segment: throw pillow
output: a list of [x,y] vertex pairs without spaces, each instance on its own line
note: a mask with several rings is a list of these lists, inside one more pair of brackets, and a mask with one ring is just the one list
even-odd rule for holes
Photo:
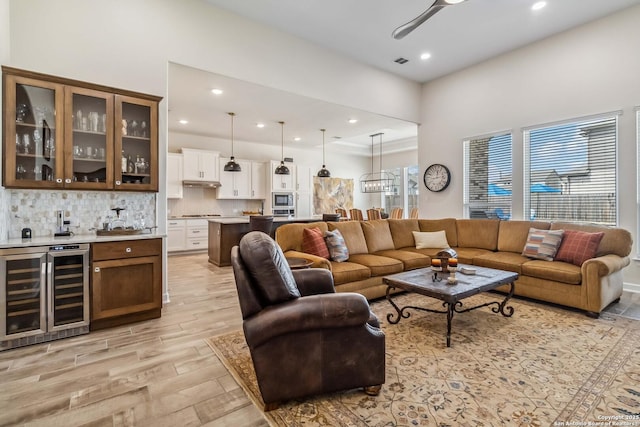
[[571,263],[575,265],[580,266],[588,259],[595,257],[598,247],[604,235],[604,232],[598,232],[592,233],[574,230],[566,230],[563,240],[555,257],[556,260]]
[[446,232],[443,230],[439,231],[431,232],[422,232],[412,231],[414,238],[415,244],[417,249],[431,248],[435,248],[440,249],[450,248],[446,236]]
[[337,230],[327,231],[325,234],[325,238],[330,256],[331,261],[342,262],[347,261],[349,257],[349,252],[344,239],[340,231],[336,229]]
[[320,229],[316,227],[317,228],[307,228],[303,229],[302,251],[306,253],[318,256],[329,260],[330,255],[324,238],[323,233]]
[[530,227],[527,239],[522,254],[524,256],[535,259],[539,259],[549,261],[553,261],[564,234],[564,230],[542,230]]
[[263,297],[268,304],[276,304],[301,297],[291,270],[281,249],[269,235],[259,231],[251,231],[241,238],[239,245],[240,254],[249,273]]

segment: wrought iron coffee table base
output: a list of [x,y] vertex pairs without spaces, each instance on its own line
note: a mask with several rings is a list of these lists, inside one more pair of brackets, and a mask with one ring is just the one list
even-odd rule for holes
[[511,317],[514,312],[514,308],[506,305],[513,295],[515,287],[515,283],[510,283],[510,289],[505,298],[501,301],[493,301],[467,308],[462,308],[463,304],[461,300],[457,300],[452,302],[444,301],[443,304],[444,310],[437,310],[421,307],[408,305],[401,308],[392,300],[390,292],[396,287],[388,285],[386,292],[386,298],[396,311],[398,317],[393,313],[387,314],[387,320],[392,324],[396,324],[403,318],[410,318],[410,313],[406,310],[411,309],[435,313],[447,314],[447,324],[446,345],[450,348],[451,338],[451,326],[454,313],[462,313],[489,306],[495,306],[490,309],[495,313],[499,313],[506,317]]

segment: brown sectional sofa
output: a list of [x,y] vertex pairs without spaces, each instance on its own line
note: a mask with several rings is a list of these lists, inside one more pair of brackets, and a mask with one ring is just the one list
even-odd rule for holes
[[[475,265],[517,272],[519,276],[514,294],[585,310],[588,314],[597,316],[606,306],[620,298],[623,285],[622,269],[631,263],[629,256],[632,246],[632,236],[627,230],[602,226],[559,222],[527,221],[501,221],[497,219],[388,219],[368,221],[323,222],[286,224],[276,229],[276,240],[287,257],[305,258],[313,262],[312,266],[332,270],[336,292],[358,292],[371,300],[385,295],[386,287],[382,282],[383,276],[407,270],[430,266],[431,258],[442,249],[416,249],[412,231],[445,231],[448,243],[457,252],[460,263]],[[531,227],[546,230],[578,230],[591,232],[604,231],[595,257],[584,262],[580,267],[566,262],[531,259],[521,255]],[[315,227],[323,231],[339,229],[344,238],[350,254],[347,262],[334,262],[302,251],[303,229]]]

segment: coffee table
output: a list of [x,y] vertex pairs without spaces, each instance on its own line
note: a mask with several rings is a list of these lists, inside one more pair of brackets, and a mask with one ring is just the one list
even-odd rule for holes
[[[450,348],[451,340],[451,324],[454,313],[463,313],[482,307],[496,305],[491,309],[495,313],[500,313],[506,317],[511,317],[514,312],[513,307],[505,305],[513,295],[518,274],[511,272],[482,267],[473,266],[477,273],[473,275],[465,275],[457,271],[456,275],[457,283],[452,285],[447,282],[448,273],[437,273],[439,281],[434,281],[434,272],[429,268],[416,269],[383,277],[383,282],[387,285],[386,298],[398,314],[388,313],[387,320],[394,325],[399,322],[401,318],[410,318],[410,313],[406,310],[410,309],[447,314],[447,326],[446,345]],[[436,310],[415,306],[407,306],[400,308],[392,299],[391,290],[400,289],[438,299],[443,301],[444,310]],[[467,308],[463,308],[462,300],[476,294],[495,289],[504,284],[510,284],[510,289],[503,301],[493,301]]]

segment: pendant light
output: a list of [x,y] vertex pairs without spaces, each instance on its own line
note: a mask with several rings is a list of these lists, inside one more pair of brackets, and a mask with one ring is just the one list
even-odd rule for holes
[[323,145],[322,143],[323,153],[323,162],[322,167],[317,173],[317,177],[322,178],[328,178],[331,176],[330,172],[327,168],[326,170],[325,161],[325,129],[320,129],[322,132],[322,137]]
[[228,114],[231,118],[231,155],[230,160],[226,163],[224,167],[224,171],[231,172],[241,172],[241,166],[235,161],[234,154],[234,125],[233,127],[235,113],[229,112]]
[[[366,193],[389,193],[393,191],[395,186],[396,176],[389,172],[382,170],[382,133],[371,134],[371,166],[372,172],[365,174],[360,177],[361,192]],[[379,153],[380,168],[378,172],[374,172],[374,137],[380,137],[379,141],[380,155]]]
[[280,120],[281,128],[281,162],[279,166],[275,168],[275,174],[280,175],[289,175],[290,171],[288,167],[284,164],[284,122]]

